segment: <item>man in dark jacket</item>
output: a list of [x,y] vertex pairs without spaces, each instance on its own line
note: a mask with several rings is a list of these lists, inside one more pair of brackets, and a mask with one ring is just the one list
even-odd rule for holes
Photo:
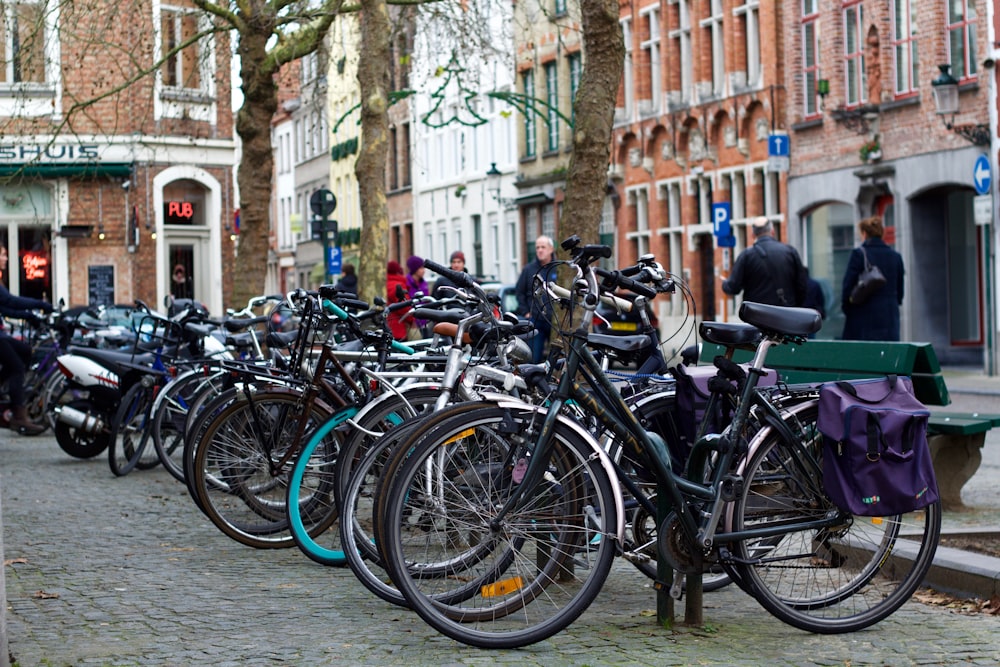
[[534,363],[540,363],[544,357],[545,344],[549,338],[553,313],[552,304],[548,298],[535,295],[535,276],[542,280],[554,279],[554,243],[549,236],[539,236],[535,243],[536,258],[523,269],[516,284],[515,290],[519,305],[516,314],[530,320],[537,331],[531,340]]
[[751,226],[755,239],[754,245],[744,250],[734,262],[729,278],[722,283],[722,289],[726,294],[737,295],[742,291],[744,300],[766,304],[786,306],[800,306],[805,302],[808,278],[807,272],[796,249],[775,239],[773,225],[767,218],[762,216],[754,219]]

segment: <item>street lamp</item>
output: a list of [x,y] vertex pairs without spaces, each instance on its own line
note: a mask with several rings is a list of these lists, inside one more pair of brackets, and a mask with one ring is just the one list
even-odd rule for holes
[[502,174],[498,169],[495,162],[492,162],[490,169],[486,172],[487,182],[487,188],[492,194],[494,200],[499,200],[500,187]]
[[959,82],[950,72],[950,64],[939,64],[940,75],[931,83],[937,115],[941,116],[944,126],[978,147],[990,144],[990,135],[988,126],[984,124],[972,124],[954,125],[954,118],[959,110]]
[[508,210],[516,206],[515,199],[507,198],[500,197],[502,182],[502,173],[497,167],[495,162],[492,162],[490,168],[485,174],[487,178],[486,189],[490,192],[493,199],[500,204],[502,209]]

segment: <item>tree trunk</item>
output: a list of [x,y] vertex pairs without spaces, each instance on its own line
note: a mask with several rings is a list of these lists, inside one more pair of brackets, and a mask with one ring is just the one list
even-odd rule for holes
[[561,240],[576,233],[585,243],[596,243],[607,185],[607,178],[615,105],[623,71],[625,48],[619,17],[619,3],[615,0],[581,0],[581,7],[584,47],[584,67],[574,106],[574,122],[573,151],[569,163],[564,209],[559,221],[557,247]]
[[260,30],[240,34],[238,52],[241,58],[241,72],[244,101],[236,120],[236,130],[242,141],[242,156],[237,175],[240,194],[240,231],[234,275],[239,277],[235,280],[231,307],[241,308],[252,298],[264,293],[269,248],[271,183],[273,168],[273,157],[271,139],[271,123],[278,106],[277,88],[271,70],[262,68],[260,64],[265,62],[267,41],[272,35],[273,26],[263,26]]
[[361,98],[361,146],[355,169],[359,187],[362,221],[359,275],[359,297],[369,301],[376,296],[386,297],[386,264],[389,228],[388,209],[385,188],[385,177],[388,154],[388,114],[390,77],[389,70],[391,25],[386,0],[361,0],[361,38],[358,76]]

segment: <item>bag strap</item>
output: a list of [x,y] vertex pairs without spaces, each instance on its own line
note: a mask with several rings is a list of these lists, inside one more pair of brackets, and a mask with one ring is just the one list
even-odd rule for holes
[[871,271],[871,265],[867,257],[867,255],[863,245],[859,246],[863,256],[865,270]]
[[867,444],[866,459],[870,462],[877,462],[880,458],[881,452],[886,445],[879,418],[877,414],[873,412],[867,412],[866,428]]
[[890,397],[895,390],[898,376],[895,374],[887,374],[886,378],[889,384],[889,389],[885,396],[877,399],[866,399],[858,395],[855,385],[848,381],[836,381],[835,385],[843,391],[859,401],[870,404],[875,404],[880,403]]

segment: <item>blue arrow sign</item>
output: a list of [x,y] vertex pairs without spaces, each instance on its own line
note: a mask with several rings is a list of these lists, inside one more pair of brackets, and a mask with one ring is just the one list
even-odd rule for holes
[[770,134],[768,137],[768,155],[775,157],[788,157],[790,154],[789,137],[785,134]]
[[978,195],[984,195],[990,193],[992,180],[990,162],[987,155],[982,154],[976,160],[973,171],[973,183]]
[[712,203],[712,214],[714,235],[718,237],[726,237],[731,235],[731,204],[728,202]]

